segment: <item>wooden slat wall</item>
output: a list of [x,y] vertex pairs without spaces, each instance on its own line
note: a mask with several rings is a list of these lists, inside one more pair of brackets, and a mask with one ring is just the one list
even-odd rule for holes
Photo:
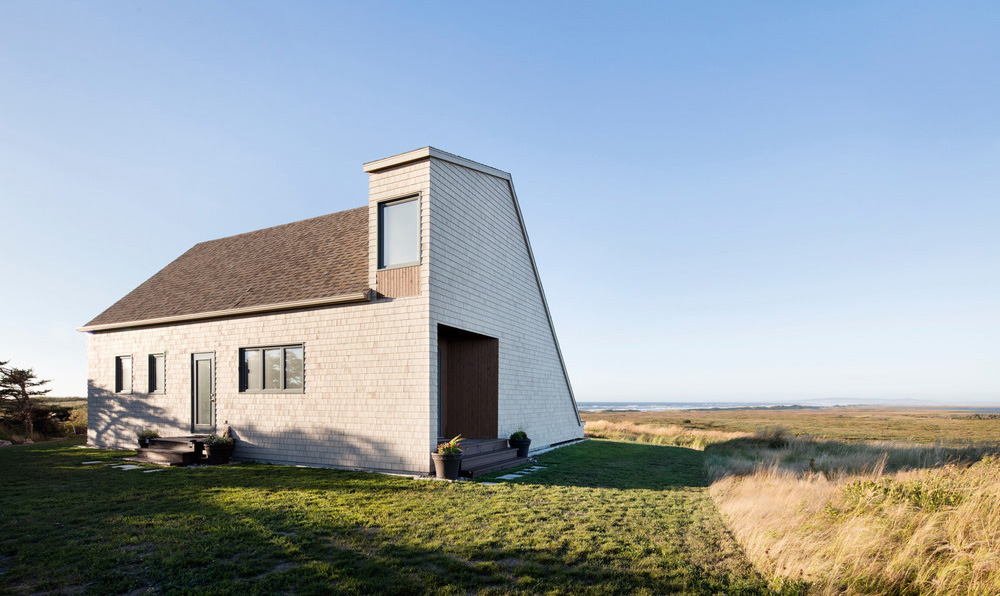
[[469,333],[454,334],[442,330],[439,334],[439,349],[441,353],[442,412],[443,434],[447,439],[460,434],[469,439],[497,439],[498,425],[498,379],[499,343],[497,339]]
[[410,267],[382,270],[376,271],[376,291],[380,294],[387,297],[401,297],[417,295],[420,293],[420,265]]

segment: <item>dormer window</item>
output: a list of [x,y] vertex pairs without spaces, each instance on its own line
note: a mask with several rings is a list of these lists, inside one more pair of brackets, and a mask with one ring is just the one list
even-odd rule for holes
[[379,268],[382,269],[418,265],[420,260],[420,207],[419,197],[410,197],[379,204]]

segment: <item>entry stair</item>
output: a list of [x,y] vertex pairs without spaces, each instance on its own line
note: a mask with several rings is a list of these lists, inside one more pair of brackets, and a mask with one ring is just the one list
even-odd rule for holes
[[126,459],[132,461],[173,466],[184,466],[193,464],[202,459],[204,451],[204,442],[208,435],[186,435],[188,436],[164,437],[150,439],[150,447],[137,449],[137,455]]
[[[517,448],[508,447],[507,439],[465,439],[460,442],[463,452],[460,475],[464,477],[473,478],[500,470],[518,466],[528,462],[527,458],[517,456]],[[439,439],[439,443],[447,441],[449,439]]]

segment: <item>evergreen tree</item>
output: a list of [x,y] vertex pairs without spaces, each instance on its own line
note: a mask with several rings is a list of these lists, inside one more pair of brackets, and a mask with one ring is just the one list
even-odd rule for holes
[[7,361],[0,361],[0,398],[5,399],[9,398],[14,400],[18,417],[23,421],[29,438],[33,432],[33,414],[34,407],[33,398],[49,393],[50,389],[37,389],[51,381],[47,380],[38,380],[32,369],[6,368]]

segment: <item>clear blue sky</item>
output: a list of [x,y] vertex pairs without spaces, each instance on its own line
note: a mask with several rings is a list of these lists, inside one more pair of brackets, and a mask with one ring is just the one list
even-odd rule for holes
[[578,400],[897,398],[1000,402],[1000,5],[995,2],[711,2],[589,3],[69,2],[0,2],[0,198],[4,256],[0,308],[0,358],[35,368],[60,395],[86,392],[84,323],[197,242],[359,206],[368,200],[363,162],[430,145],[512,172]]

